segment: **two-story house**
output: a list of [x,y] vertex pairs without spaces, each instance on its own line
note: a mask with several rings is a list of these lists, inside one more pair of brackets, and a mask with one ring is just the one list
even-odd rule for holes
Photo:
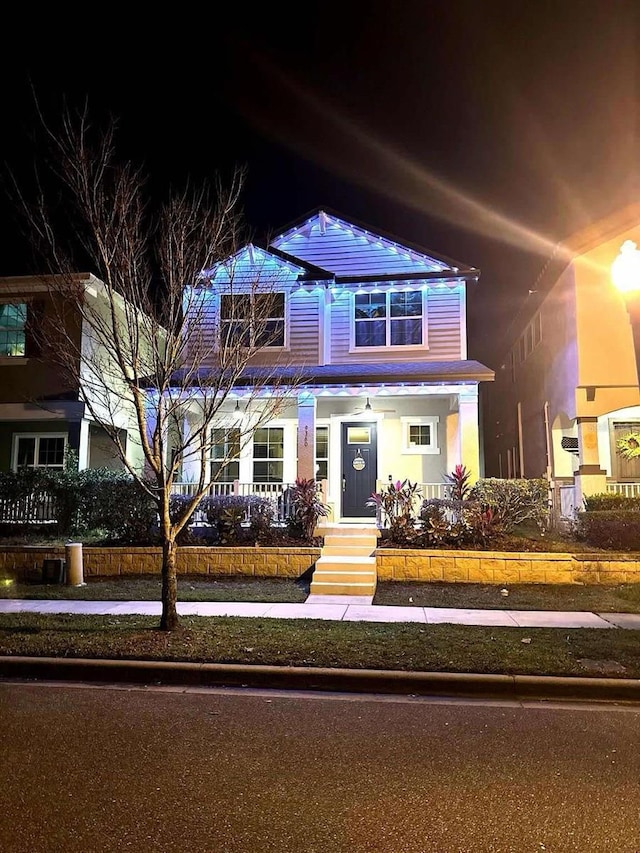
[[[78,310],[63,301],[59,291],[47,277],[13,277],[0,279],[0,471],[15,470],[20,467],[62,469],[69,449],[77,454],[80,469],[102,467],[121,468],[122,464],[117,458],[110,438],[91,416],[86,401],[90,383],[79,383],[79,370],[68,371],[55,356],[56,345],[65,346],[66,334],[82,348],[86,345],[87,331]],[[127,438],[136,434],[131,412],[122,405],[113,421],[119,429],[130,463],[137,468],[143,467],[139,443]],[[101,301],[101,282],[90,274],[77,274],[77,284],[84,288],[85,299]],[[43,329],[46,329],[46,354],[43,350]]]
[[[480,270],[446,259],[320,209],[278,235],[265,249],[250,245],[208,272],[197,285],[199,306],[205,299],[210,334],[235,335],[239,347],[251,333],[251,308],[260,297],[253,284],[260,279],[270,294],[267,341],[246,369],[227,400],[227,422],[212,431],[208,477],[218,482],[214,490],[259,492],[269,484],[290,484],[298,477],[321,479],[335,520],[367,519],[376,513],[365,505],[372,492],[391,481],[408,479],[421,484],[424,497],[442,494],[443,477],[459,462],[467,466],[475,480],[481,473],[478,403],[478,383],[494,379],[492,370],[467,357],[466,286],[477,281]],[[281,417],[256,430],[251,441],[235,454],[233,418],[242,417],[254,382],[264,367],[278,365],[281,376],[295,378],[293,394]],[[186,484],[199,478],[199,462],[187,462],[182,473]]]
[[625,240],[640,242],[640,203],[625,208],[575,234],[558,246],[553,258],[532,287],[527,306],[513,322],[494,386],[483,389],[485,406],[486,474],[501,477],[548,477],[555,484],[563,515],[570,515],[586,495],[610,491],[640,494],[640,457],[625,452],[625,443],[640,442],[640,397],[632,328],[624,297],[612,283],[612,266]]

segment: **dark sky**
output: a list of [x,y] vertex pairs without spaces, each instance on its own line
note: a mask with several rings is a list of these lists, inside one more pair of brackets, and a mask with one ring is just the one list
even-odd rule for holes
[[[28,8],[3,30],[1,158],[19,172],[32,155],[25,139],[34,120],[31,83],[45,111],[56,115],[63,95],[73,104],[86,97],[95,116],[110,112],[121,120],[121,156],[143,162],[158,190],[230,171],[236,163],[248,167],[244,203],[247,222],[259,238],[321,205],[483,270],[469,301],[470,355],[496,367],[496,333],[521,306],[555,242],[586,223],[638,198],[640,186],[640,0],[546,0],[443,2],[405,0],[321,2],[264,4],[261,11],[241,2],[197,12],[171,7],[172,16],[134,17],[135,11],[91,10],[91,21],[35,16]],[[27,273],[27,255],[16,235],[9,202],[1,201],[3,235],[0,275]]]

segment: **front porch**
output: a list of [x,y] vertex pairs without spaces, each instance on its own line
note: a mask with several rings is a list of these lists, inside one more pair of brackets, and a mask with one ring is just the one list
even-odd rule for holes
[[[394,482],[409,480],[420,485],[420,499],[447,496],[446,476],[458,463],[466,466],[475,481],[481,474],[480,464],[477,382],[424,383],[382,384],[306,387],[286,401],[278,417],[254,429],[247,426],[261,402],[254,395],[248,408],[241,388],[228,398],[211,433],[202,472],[197,454],[183,465],[181,481],[174,485],[175,494],[191,495],[203,472],[209,495],[257,495],[271,500],[281,512],[286,503],[286,494],[297,478],[315,480],[319,483],[323,502],[330,507],[330,522],[375,521],[376,508],[366,506],[371,494]],[[192,422],[185,425],[185,430],[199,428],[195,414]]]

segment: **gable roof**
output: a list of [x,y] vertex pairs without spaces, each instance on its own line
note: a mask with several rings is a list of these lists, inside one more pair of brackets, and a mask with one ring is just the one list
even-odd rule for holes
[[256,276],[260,276],[265,280],[273,280],[285,274],[294,279],[309,272],[308,265],[302,261],[262,247],[249,243],[208,270],[203,271],[202,276],[210,284],[234,282],[236,284],[250,284],[256,281]]
[[353,280],[384,275],[397,278],[433,277],[439,275],[450,277],[479,278],[480,271],[420,247],[403,242],[388,234],[372,230],[369,226],[346,220],[330,209],[319,209],[311,212],[296,223],[287,227],[282,234],[272,240],[270,246],[291,257],[328,271],[338,278]]

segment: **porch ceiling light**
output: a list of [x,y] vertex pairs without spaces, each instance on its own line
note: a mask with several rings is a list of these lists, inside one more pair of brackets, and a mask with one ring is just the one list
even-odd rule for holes
[[637,375],[640,382],[640,252],[635,242],[628,240],[622,244],[619,254],[612,263],[611,276],[613,283],[624,297],[632,328],[637,371]]

